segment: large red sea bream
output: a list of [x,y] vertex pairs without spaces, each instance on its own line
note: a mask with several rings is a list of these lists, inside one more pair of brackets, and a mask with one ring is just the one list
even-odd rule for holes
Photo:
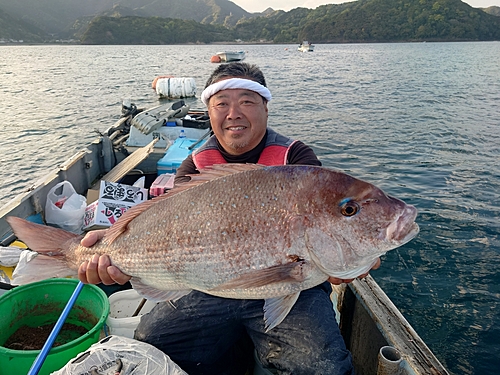
[[96,253],[109,255],[113,264],[131,277],[132,286],[144,297],[158,301],[178,298],[194,290],[217,296],[241,299],[265,299],[264,316],[268,329],[272,329],[286,317],[302,290],[318,285],[330,277],[353,278],[367,272],[381,255],[410,241],[418,232],[415,207],[388,196],[377,187],[343,173],[322,167],[293,165],[266,167],[257,165],[227,164],[215,166],[193,177],[190,183],[176,188],[164,195],[133,207],[109,229],[103,240],[90,248],[80,246],[81,236],[51,227],[37,225],[12,216],[8,220],[18,238],[39,254],[29,263],[20,279],[25,282],[57,276],[75,275],[79,265]]

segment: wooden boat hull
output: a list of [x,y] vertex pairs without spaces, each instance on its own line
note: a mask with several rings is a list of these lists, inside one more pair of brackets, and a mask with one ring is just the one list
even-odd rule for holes
[[348,348],[352,354],[355,367],[358,375],[376,374],[373,369],[378,367],[379,359],[379,351],[381,347],[388,346],[394,347],[401,355],[401,375],[418,375],[423,374],[446,375],[448,372],[372,277],[368,276],[363,279],[357,279],[348,285],[334,286],[338,296],[337,308],[340,314],[340,329]]

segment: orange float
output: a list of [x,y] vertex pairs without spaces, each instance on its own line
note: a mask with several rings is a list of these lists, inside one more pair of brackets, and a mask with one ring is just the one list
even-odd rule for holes
[[213,55],[210,60],[211,63],[220,63],[221,61],[221,60],[220,56],[216,55]]

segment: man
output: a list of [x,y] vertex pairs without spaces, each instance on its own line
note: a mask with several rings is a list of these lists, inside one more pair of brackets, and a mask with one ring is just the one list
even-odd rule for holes
[[[233,349],[237,345],[245,345],[245,339],[250,337],[260,361],[265,367],[274,368],[280,374],[354,374],[350,353],[346,348],[337,325],[330,297],[332,291],[330,283],[326,282],[316,287],[302,291],[298,300],[282,323],[265,333],[263,314],[264,300],[238,300],[221,298],[194,291],[175,302],[158,304],[149,314],[143,316],[135,334],[136,339],[150,343],[166,353],[189,374],[235,374],[239,370]],[[268,165],[293,164],[322,165],[311,148],[299,141],[295,141],[279,134],[267,127],[268,109],[267,104],[271,97],[262,72],[256,66],[243,63],[220,64],[208,80],[200,99],[207,105],[214,135],[205,144],[182,163],[176,174],[176,183],[189,180],[188,174],[198,173],[200,169],[214,164],[227,163],[258,163]],[[79,272],[80,280],[86,283],[123,284],[131,278],[110,265],[109,257],[96,255],[92,260],[81,265]],[[84,246],[91,246],[103,235],[103,231],[95,231],[81,240]],[[330,278],[330,282],[336,284],[353,281]]]

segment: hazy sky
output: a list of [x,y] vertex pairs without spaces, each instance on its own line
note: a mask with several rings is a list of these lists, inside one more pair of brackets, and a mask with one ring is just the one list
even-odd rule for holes
[[[294,8],[301,7],[309,8],[313,9],[320,5],[329,4],[338,4],[348,2],[347,0],[230,0],[234,3],[238,5],[245,10],[249,12],[260,12],[270,7],[277,11],[279,9],[287,11]],[[466,0],[464,2],[475,8],[479,8],[491,6],[493,5],[500,6],[500,0]]]

